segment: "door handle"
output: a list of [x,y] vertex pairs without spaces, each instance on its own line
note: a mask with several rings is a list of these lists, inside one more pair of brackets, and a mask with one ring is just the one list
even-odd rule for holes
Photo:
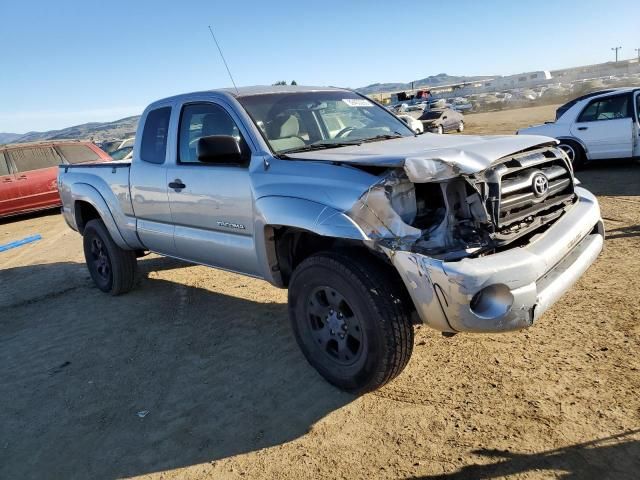
[[5,178],[4,180],[3,178],[3,183],[11,183],[13,180],[10,178]]
[[588,129],[588,127],[578,127],[577,130],[583,131]]
[[19,180],[26,180],[27,178],[27,176],[25,175],[21,175],[16,178]]
[[177,191],[182,189],[186,188],[186,185],[179,179],[175,179],[172,183],[171,181],[168,185],[170,189],[171,188]]

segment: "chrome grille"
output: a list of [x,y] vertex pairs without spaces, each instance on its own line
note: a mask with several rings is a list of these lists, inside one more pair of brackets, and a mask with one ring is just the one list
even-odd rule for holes
[[534,225],[536,217],[541,215],[553,217],[554,212],[561,210],[574,199],[574,185],[571,167],[562,151],[556,148],[548,148],[517,155],[494,167],[486,173],[488,195],[487,200],[487,208],[492,218],[495,230],[499,232],[506,232],[515,225],[521,227],[522,222]]

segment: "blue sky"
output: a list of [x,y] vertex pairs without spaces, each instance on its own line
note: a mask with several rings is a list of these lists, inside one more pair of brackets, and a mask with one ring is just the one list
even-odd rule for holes
[[229,86],[230,82],[206,26],[212,24],[238,85],[269,84],[281,79],[295,80],[300,84],[358,87],[378,82],[409,81],[439,73],[474,75],[511,74],[529,70],[551,69],[612,60],[612,46],[622,46],[622,58],[632,58],[640,46],[640,0],[588,1],[584,0],[490,1],[399,1],[395,2],[339,1],[190,1],[0,0],[0,59],[0,132],[22,132],[60,128],[90,121],[112,120],[139,113],[150,101],[180,92]]

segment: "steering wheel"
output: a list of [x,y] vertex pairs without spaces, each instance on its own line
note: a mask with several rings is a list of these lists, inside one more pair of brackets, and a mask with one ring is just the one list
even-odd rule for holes
[[350,126],[344,128],[337,133],[334,138],[341,138],[345,136],[352,131],[356,129],[356,127]]

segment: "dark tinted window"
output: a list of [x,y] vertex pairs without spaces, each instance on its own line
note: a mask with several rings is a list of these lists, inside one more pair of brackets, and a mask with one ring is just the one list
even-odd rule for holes
[[55,167],[61,163],[61,159],[52,147],[35,147],[31,148],[27,148],[13,149],[8,152],[16,167],[19,172],[24,172],[46,168]]
[[629,95],[618,95],[592,101],[582,112],[578,120],[580,122],[587,122],[609,120],[625,118],[629,117]]
[[222,135],[233,136],[238,140],[242,151],[246,154],[248,149],[235,123],[228,113],[221,107],[216,104],[198,104],[186,105],[183,109],[180,122],[179,145],[179,163],[198,163],[196,151],[198,140],[203,136]]
[[439,119],[442,115],[443,112],[432,111],[428,111],[424,113],[419,117],[419,120],[432,120]]
[[98,154],[86,145],[61,145],[55,147],[67,162],[73,164],[77,163],[90,162],[100,160],[100,158]]
[[140,157],[144,161],[157,164],[162,164],[165,160],[169,120],[171,112],[171,107],[164,107],[149,112],[146,118],[143,132]]
[[10,174],[6,160],[3,152],[0,152],[0,176],[4,176]]

